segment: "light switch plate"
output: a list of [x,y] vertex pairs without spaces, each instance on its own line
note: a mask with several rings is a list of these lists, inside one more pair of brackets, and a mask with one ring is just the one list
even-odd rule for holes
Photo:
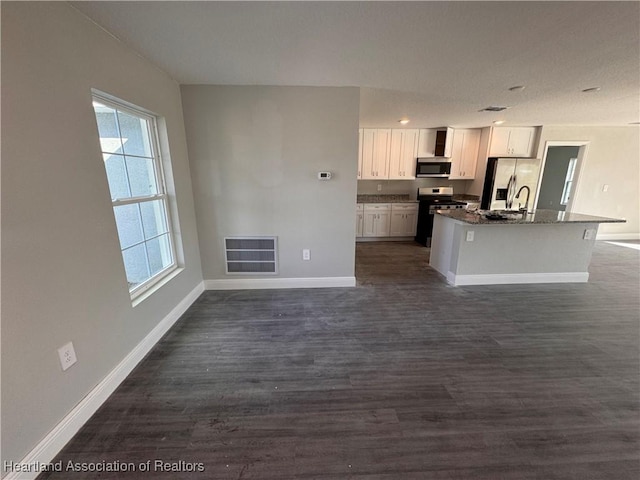
[[474,233],[476,233],[472,230],[470,230],[466,232],[466,241],[469,242],[473,242],[474,240]]

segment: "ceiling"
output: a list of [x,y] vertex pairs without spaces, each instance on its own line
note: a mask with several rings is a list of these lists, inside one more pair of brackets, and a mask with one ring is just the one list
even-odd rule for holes
[[[475,127],[491,125],[494,120],[506,120],[505,125],[626,125],[640,120],[640,2],[411,2],[147,2],[102,2],[72,2],[72,5],[183,84],[323,86],[361,86],[360,125],[367,127],[391,127],[406,116],[414,127]],[[511,107],[502,113],[478,112],[491,104]],[[602,90],[583,94],[582,89],[599,86]],[[508,91],[517,84],[527,87],[521,91]]]

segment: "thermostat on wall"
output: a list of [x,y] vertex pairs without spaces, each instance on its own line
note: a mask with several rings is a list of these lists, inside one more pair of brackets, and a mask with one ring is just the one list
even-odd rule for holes
[[318,174],[317,175],[319,180],[330,180],[332,176],[331,172],[318,172]]

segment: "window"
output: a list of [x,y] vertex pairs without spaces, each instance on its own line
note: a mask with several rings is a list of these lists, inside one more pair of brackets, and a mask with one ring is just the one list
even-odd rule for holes
[[566,206],[570,199],[570,194],[572,186],[577,160],[577,158],[570,158],[565,179],[563,192],[562,193],[560,204]]
[[166,193],[165,181],[159,155],[157,135],[156,117],[147,113],[94,94],[93,101],[104,164],[106,171],[126,274],[130,292],[133,298],[177,267]]

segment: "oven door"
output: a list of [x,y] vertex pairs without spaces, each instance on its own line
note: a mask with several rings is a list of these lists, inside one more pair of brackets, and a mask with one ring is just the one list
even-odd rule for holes
[[437,177],[444,178],[449,177],[451,169],[451,162],[433,161],[422,161],[419,159],[416,165],[416,177],[420,178],[431,177]]

